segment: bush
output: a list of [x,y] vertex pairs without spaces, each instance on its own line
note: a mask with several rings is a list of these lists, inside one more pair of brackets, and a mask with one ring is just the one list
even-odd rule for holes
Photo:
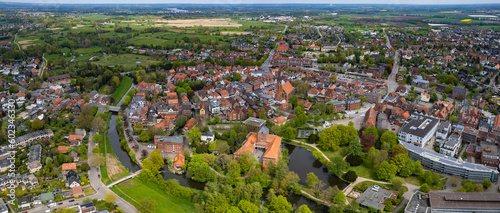
[[484,189],[488,189],[491,185],[491,181],[489,179],[485,179],[482,183],[482,184],[484,188]]
[[426,193],[430,191],[430,188],[428,184],[426,183],[424,183],[424,185],[423,183],[419,189],[420,191]]
[[101,152],[99,148],[97,147],[96,147],[92,149],[92,153],[96,154],[94,153],[100,153]]
[[349,170],[349,171],[345,173],[345,174],[341,177],[345,180],[349,182],[355,182],[358,176],[357,175],[355,171]]
[[363,162],[363,158],[361,156],[357,155],[349,154],[351,155],[347,156],[346,161],[352,166],[357,166],[362,164]]

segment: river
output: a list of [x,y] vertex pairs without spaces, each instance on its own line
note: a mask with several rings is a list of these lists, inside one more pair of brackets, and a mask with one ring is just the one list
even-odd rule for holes
[[116,121],[117,115],[113,114],[110,121],[109,125],[108,134],[111,145],[113,150],[115,154],[118,158],[120,162],[124,165],[126,169],[128,169],[130,173],[140,170],[140,167],[135,163],[132,160],[126,151],[121,146],[118,134],[116,128]]

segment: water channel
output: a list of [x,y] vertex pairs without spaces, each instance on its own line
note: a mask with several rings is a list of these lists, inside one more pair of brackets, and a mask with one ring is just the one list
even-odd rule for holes
[[[290,159],[289,166],[290,171],[297,173],[300,179],[299,184],[306,185],[305,181],[309,172],[313,172],[321,180],[327,184],[327,186],[338,186],[339,189],[344,189],[348,184],[336,176],[328,172],[326,167],[312,155],[312,153],[305,148],[298,146],[286,144],[282,147],[289,150],[289,155]],[[140,170],[139,166],[132,161],[127,152],[123,149],[121,147],[116,127],[116,121],[117,115],[113,114],[111,118],[108,131],[110,142],[114,152],[120,161],[131,173]],[[302,196],[290,193],[287,198],[290,203],[297,209],[300,205],[306,205],[314,212],[327,212],[328,208]],[[162,172],[162,175],[165,180],[170,179],[177,179],[180,185],[200,190],[204,190],[205,183],[196,182],[186,177],[185,173],[181,175],[168,172]],[[168,171],[165,167],[163,171]]]

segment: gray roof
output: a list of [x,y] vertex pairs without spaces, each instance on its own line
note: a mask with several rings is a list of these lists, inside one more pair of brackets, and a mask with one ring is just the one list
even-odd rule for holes
[[30,146],[30,150],[28,158],[28,163],[34,162],[36,161],[40,161],[41,155],[40,157],[41,151],[41,145],[38,144],[31,147]]
[[475,164],[464,161],[459,160],[455,158],[449,158],[449,157],[442,154],[431,151],[414,145],[409,143],[400,143],[404,145],[407,150],[431,160],[436,161],[448,166],[460,168],[463,168],[469,171],[470,171],[493,172],[498,174],[498,171],[489,168],[480,164]]
[[201,132],[202,136],[210,136],[211,137],[215,135],[213,132],[202,132],[202,134]]
[[155,136],[155,141],[160,142],[177,143],[183,143],[184,139],[184,137],[182,136]]
[[15,138],[15,140],[14,144],[16,144],[18,143],[29,139],[40,135],[51,134],[53,134],[52,130],[48,129],[44,130],[42,130],[29,133],[25,135]]
[[456,134],[452,134],[446,141],[444,145],[451,147],[453,147],[457,144],[461,143],[460,136]]
[[375,187],[375,185],[371,185],[373,186],[368,187],[360,196],[358,199],[359,202],[362,206],[371,207],[381,210],[384,209],[385,205],[384,204],[385,198],[389,198],[392,194],[392,192],[388,190],[379,187],[377,190]]
[[412,196],[405,209],[406,212],[419,213],[426,213],[428,208],[430,207],[427,197],[429,196],[419,191],[416,191]]
[[428,133],[430,131],[438,124],[440,120],[438,118],[414,113],[411,117],[407,119],[401,128],[400,132],[405,132],[405,133],[414,135],[420,137],[425,137]]
[[431,191],[429,193],[430,203],[432,208],[445,208],[450,211],[457,210],[459,209],[463,212],[467,210],[473,211],[476,210],[496,210],[500,209],[500,197],[497,193],[475,192],[467,192],[469,193],[461,192],[451,192]]

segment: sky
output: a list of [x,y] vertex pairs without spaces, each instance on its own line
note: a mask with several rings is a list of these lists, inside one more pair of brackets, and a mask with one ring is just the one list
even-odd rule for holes
[[9,0],[0,0],[0,2],[18,2],[29,3],[72,4],[335,4],[384,4],[393,5],[404,4],[427,5],[434,5],[438,4],[442,5],[457,4],[500,4],[500,0],[351,0],[347,1],[343,0],[139,0],[82,0]]

